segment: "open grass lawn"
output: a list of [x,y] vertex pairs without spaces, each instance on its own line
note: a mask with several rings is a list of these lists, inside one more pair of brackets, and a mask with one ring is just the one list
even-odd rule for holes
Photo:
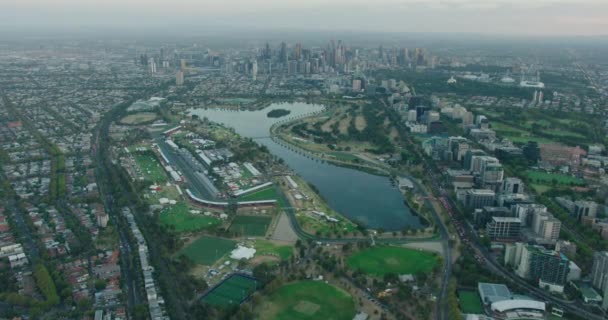
[[545,184],[551,184],[554,180],[557,184],[568,185],[572,184],[579,185],[584,185],[584,181],[578,178],[567,175],[554,173],[549,173],[541,171],[527,171],[526,173],[528,178],[532,183]]
[[535,136],[535,135],[528,131],[517,128],[504,123],[496,122],[492,122],[492,129],[494,129],[498,135],[517,143],[525,143],[529,141],[535,141],[539,143],[550,143],[555,141],[542,137]]
[[135,153],[134,157],[143,174],[146,179],[151,181],[155,183],[165,183],[168,179],[162,166],[150,152],[146,152],[144,153]]
[[120,120],[121,123],[129,125],[136,125],[145,123],[150,122],[156,119],[157,118],[157,114],[153,112],[141,112],[139,113],[131,114],[124,117]]
[[[308,232],[312,234],[317,234],[324,236],[330,236],[333,234],[351,234],[357,230],[355,224],[349,221],[341,218],[339,223],[331,223],[319,218],[314,217],[309,214],[304,212],[296,213],[296,218],[301,227]],[[327,213],[331,211],[326,211],[320,210]],[[334,216],[332,217],[338,218],[338,216]]]
[[532,189],[534,189],[537,193],[542,194],[552,189],[552,187],[547,185],[539,184],[531,184]]
[[277,192],[276,187],[272,186],[267,188],[265,188],[242,196],[237,200],[242,201],[254,201],[263,200],[276,199],[277,197]]
[[278,200],[280,206],[283,207],[286,205],[282,198],[278,194],[279,191],[277,190],[276,186],[270,186],[270,187],[239,197],[237,201],[248,201],[271,200]]
[[236,246],[236,242],[231,240],[219,238],[203,236],[192,243],[180,251],[179,254],[185,255],[197,264],[207,265],[211,265],[225,255],[232,251]]
[[460,309],[464,313],[478,314],[482,314],[483,310],[480,298],[477,292],[465,290],[459,290],[458,293]]
[[202,302],[221,307],[226,307],[238,305],[257,289],[257,280],[241,275],[235,274],[223,281],[201,298]]
[[268,227],[272,220],[272,218],[268,216],[259,216],[237,215],[234,219],[229,229],[232,233],[233,232],[237,233],[242,236],[264,236],[266,233]]
[[586,137],[581,134],[575,132],[564,130],[559,130],[555,129],[553,130],[549,130],[545,131],[545,133],[558,137],[566,137],[580,139],[586,139],[584,138]]
[[337,160],[342,161],[351,162],[356,160],[359,159],[358,157],[350,153],[340,152],[328,152],[327,155],[328,158],[333,158]]
[[218,225],[221,223],[220,219],[214,217],[210,217],[198,214],[191,214],[189,211],[189,207],[183,202],[176,203],[177,204],[163,210],[160,215],[160,221],[167,226],[172,226],[176,232],[191,232],[213,227]]
[[376,246],[355,253],[347,258],[347,263],[352,269],[359,270],[372,275],[379,276],[383,276],[388,273],[401,274],[415,274],[421,272],[430,272],[437,263],[438,259],[436,255],[428,252],[399,247],[389,246]]
[[288,245],[278,245],[273,243],[269,241],[261,240],[257,240],[254,245],[256,251],[256,255],[270,255],[278,257],[282,260],[288,260],[293,253],[293,247]]
[[320,281],[314,281],[308,280],[288,284],[281,287],[270,295],[258,310],[258,319],[289,320],[321,319],[326,320],[351,320],[355,314],[355,302],[351,295],[344,291],[338,288]]

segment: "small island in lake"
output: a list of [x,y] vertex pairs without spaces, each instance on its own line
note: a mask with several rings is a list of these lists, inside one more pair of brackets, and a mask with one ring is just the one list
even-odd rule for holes
[[283,109],[273,109],[267,113],[267,117],[272,118],[279,118],[287,115],[291,113],[291,111]]

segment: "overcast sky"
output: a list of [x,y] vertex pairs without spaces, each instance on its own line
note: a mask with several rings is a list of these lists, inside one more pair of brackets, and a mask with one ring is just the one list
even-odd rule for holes
[[176,29],[191,27],[199,27],[209,31],[267,29],[368,31],[405,32],[457,32],[514,35],[608,35],[608,0],[297,0],[85,0],[0,0],[0,27],[14,29],[59,28],[77,30],[81,28],[105,28],[139,30],[149,28]]

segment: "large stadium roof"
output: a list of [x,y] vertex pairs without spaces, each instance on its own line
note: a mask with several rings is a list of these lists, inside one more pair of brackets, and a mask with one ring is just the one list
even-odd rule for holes
[[512,299],[512,295],[510,291],[506,285],[502,284],[482,283],[478,283],[478,288],[481,299],[485,304],[490,304],[499,301]]
[[541,311],[545,312],[545,303],[539,301],[524,299],[515,299],[511,300],[504,300],[492,303],[491,306],[492,311],[494,311],[502,313],[506,311],[512,310],[525,309],[532,309]]

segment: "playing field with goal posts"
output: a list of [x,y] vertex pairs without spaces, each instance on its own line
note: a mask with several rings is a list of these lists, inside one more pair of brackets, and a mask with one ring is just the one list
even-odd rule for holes
[[233,275],[221,282],[204,295],[201,299],[202,302],[221,307],[228,307],[241,304],[245,300],[257,289],[257,282],[255,279],[248,276],[237,274],[233,274]]

